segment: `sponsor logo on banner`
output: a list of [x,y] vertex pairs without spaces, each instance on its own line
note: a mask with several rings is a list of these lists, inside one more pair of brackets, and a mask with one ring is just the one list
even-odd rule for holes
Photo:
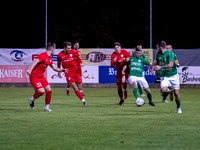
[[149,68],[150,67],[145,66],[144,69],[144,76],[148,83],[155,83],[156,77],[155,73],[151,74],[151,72]]
[[101,62],[105,60],[106,59],[106,55],[100,52],[90,52],[90,53],[86,55],[86,59],[91,62]]
[[[38,58],[39,54],[32,54],[32,61],[33,61]],[[52,57],[53,62],[54,61],[57,61],[57,55],[54,54]]]
[[7,66],[0,65],[0,82],[5,83],[25,83],[29,82],[29,77],[26,73],[26,72],[28,68],[28,66],[22,65],[24,66],[20,65],[19,66],[15,65],[5,65]]
[[[99,79],[99,75],[98,66],[84,66],[82,69],[82,76],[83,74],[82,79],[83,83],[98,83]],[[61,73],[62,78],[61,76],[61,78],[58,77],[58,73],[54,71],[53,70],[52,68],[48,67],[47,70],[47,79],[49,82],[50,83],[64,83],[68,82],[66,80],[65,74],[63,73]]]
[[182,66],[184,67],[179,67],[178,70],[179,78],[180,80],[180,84],[200,84],[200,67],[190,66]]
[[[113,68],[109,66],[99,66],[99,83],[116,83],[116,73],[117,75],[116,67]],[[149,69],[147,68],[149,67],[144,67],[144,76],[148,83],[154,83],[155,81],[156,76],[154,74],[152,75]]]
[[117,75],[116,67],[112,68],[111,66],[99,66],[99,83],[116,83],[116,73]]
[[82,77],[83,83],[99,83],[99,73],[98,66],[84,66],[82,69]]
[[11,59],[16,62],[19,62],[24,60],[27,55],[25,52],[18,50],[14,50],[10,52]]

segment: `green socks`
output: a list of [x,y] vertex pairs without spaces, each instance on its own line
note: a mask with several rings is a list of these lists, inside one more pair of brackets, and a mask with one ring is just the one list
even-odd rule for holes
[[169,92],[162,92],[163,101],[164,99],[165,101],[167,97],[169,93]]
[[177,109],[180,108],[180,100],[176,100],[177,108]]

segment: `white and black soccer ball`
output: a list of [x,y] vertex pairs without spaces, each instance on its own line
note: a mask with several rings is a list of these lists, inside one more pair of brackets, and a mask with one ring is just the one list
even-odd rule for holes
[[137,98],[136,100],[136,104],[139,108],[140,107],[145,104],[143,99],[141,98]]

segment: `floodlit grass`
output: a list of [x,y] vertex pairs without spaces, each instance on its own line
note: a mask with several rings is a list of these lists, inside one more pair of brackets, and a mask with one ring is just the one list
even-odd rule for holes
[[199,89],[181,89],[181,103],[183,114],[177,114],[176,105],[174,101],[168,104],[161,103],[161,99],[159,89],[152,89],[153,102],[157,105],[154,108],[148,105],[147,97],[143,97],[146,103],[143,107],[136,107],[131,88],[128,92],[128,97],[123,106],[117,106],[119,100],[116,89],[102,88],[85,88],[84,92],[88,105],[87,107],[83,107],[81,102],[75,95],[72,89],[70,91],[70,96],[66,96],[64,88],[53,88],[53,93],[51,105],[52,112],[44,112],[44,95],[35,101],[35,110],[30,110],[28,99],[33,93],[33,88],[0,88],[0,149],[3,150],[63,150],[131,150],[135,149],[154,150],[159,150],[164,149],[169,150],[191,150],[200,149],[200,117],[199,110],[200,106]]

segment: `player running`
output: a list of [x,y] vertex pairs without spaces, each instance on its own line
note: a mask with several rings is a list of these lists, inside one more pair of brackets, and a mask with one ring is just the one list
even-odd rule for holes
[[[180,65],[178,60],[176,54],[174,54],[174,61],[176,65],[176,67],[179,67]],[[171,89],[171,87],[169,92],[170,96],[170,100],[173,101],[174,97],[173,95],[174,89]],[[167,46],[166,44],[166,49],[170,51],[174,50],[172,49],[172,45],[168,44]],[[168,103],[167,98],[168,95],[165,95],[163,98],[163,102]],[[162,95],[163,95],[163,94],[162,93]]]
[[[114,43],[114,47],[115,53],[114,51],[111,55],[111,67],[112,67],[116,66],[117,70],[117,74],[116,78],[117,80],[118,94],[120,98],[120,103],[119,101],[118,105],[122,105],[124,101],[127,97],[127,83],[125,81],[127,80],[123,81],[122,83],[122,69],[125,64],[128,60],[129,56],[130,58],[131,56],[126,50],[122,49],[121,48],[121,44],[117,42]],[[128,78],[128,72],[126,72],[125,75],[126,79]],[[124,98],[123,95],[123,90],[121,89],[124,89]]]
[[35,92],[33,96],[29,99],[30,101],[30,105],[31,109],[34,109],[34,101],[41,96],[46,92],[45,99],[45,111],[52,111],[49,107],[51,100],[52,91],[50,86],[47,80],[45,79],[44,74],[45,71],[48,66],[50,66],[54,71],[61,72],[66,70],[64,69],[57,68],[55,64],[53,64],[52,57],[52,56],[54,53],[56,46],[54,43],[48,43],[46,52],[40,54],[37,59],[35,59],[29,67],[27,71],[27,74],[30,75],[30,82],[34,88],[35,90]]
[[[82,94],[84,96],[83,92],[82,88],[83,90],[82,81],[82,70],[81,65],[79,61],[77,61],[76,57],[75,59],[77,66],[77,71],[78,73],[81,77],[81,84],[79,84],[77,85],[79,90]],[[78,54],[80,58],[81,57],[81,53],[79,49],[79,43],[77,40],[74,44],[74,47],[73,45],[75,52],[76,50],[77,56]],[[67,85],[66,94],[69,95],[70,85],[68,82]]]
[[[85,107],[87,104],[85,100],[84,98],[83,100],[83,96],[82,94],[79,90],[78,85],[79,87],[81,83],[82,85],[82,80],[80,75],[77,72],[77,65],[75,59],[80,62],[80,66],[84,66],[83,65],[82,61],[80,57],[74,49],[71,49],[71,45],[72,46],[70,42],[64,42],[63,47],[64,45],[64,50],[59,53],[57,57],[57,64],[58,68],[60,68],[62,63],[62,68],[66,69],[69,72],[65,72],[66,79],[67,81],[70,85],[74,89],[75,93],[82,102]],[[58,76],[61,77],[61,75],[62,74],[58,73]]]
[[152,97],[150,89],[148,84],[145,78],[143,77],[144,65],[150,65],[150,62],[147,60],[141,57],[142,51],[141,47],[136,47],[136,49],[135,51],[129,59],[130,60],[126,63],[128,64],[124,66],[122,70],[122,75],[125,76],[125,72],[126,68],[130,66],[130,75],[128,79],[129,83],[134,86],[133,90],[133,94],[136,100],[138,97],[138,92],[137,87],[138,89],[138,83],[143,87],[144,87],[145,92],[147,93],[147,97],[149,101],[149,105],[154,106],[156,105],[152,102]]
[[157,72],[161,79],[161,84],[160,84],[163,96],[163,97],[167,95],[168,95],[169,91],[168,87],[171,86],[174,90],[175,99],[178,113],[182,113],[182,111],[180,105],[180,97],[179,90],[180,88],[179,77],[175,63],[174,57],[174,53],[170,51],[166,50],[166,42],[162,41],[157,44],[157,47],[159,51],[157,52],[156,59],[154,62],[155,66],[153,67]]

